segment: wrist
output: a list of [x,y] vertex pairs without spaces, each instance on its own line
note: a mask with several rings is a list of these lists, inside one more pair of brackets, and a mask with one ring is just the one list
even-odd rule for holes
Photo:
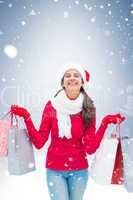
[[106,124],[104,120],[102,120],[102,123],[101,123],[104,128],[107,128],[108,126],[107,122]]
[[31,117],[31,115],[29,114],[23,118],[25,119],[23,120],[28,121]]

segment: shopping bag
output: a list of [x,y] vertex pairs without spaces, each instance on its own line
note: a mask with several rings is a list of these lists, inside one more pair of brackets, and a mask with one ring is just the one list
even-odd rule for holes
[[36,169],[35,165],[35,161],[34,156],[33,147],[29,137],[28,136],[27,129],[23,128],[19,128],[18,126],[13,126],[9,129],[8,138],[8,168],[9,174],[16,175],[21,175],[30,172],[34,171]]
[[7,119],[3,119],[9,114],[9,112],[5,114],[0,120],[0,156],[5,157],[8,155],[8,144],[7,146],[8,142],[8,131],[10,127],[10,123]]
[[133,192],[133,137],[124,136],[126,137],[122,137],[121,141],[122,145],[123,158],[124,164],[123,162],[124,166],[124,188],[129,192]]
[[[106,185],[111,184],[111,181],[114,167],[117,150],[118,145],[119,141],[119,123],[118,125],[117,123],[115,132],[107,137],[105,133],[105,135],[101,142],[100,146],[96,152],[96,153],[92,162],[91,168],[90,170],[90,174],[92,178],[96,183]],[[115,135],[115,137],[112,137],[112,135]]]
[[114,184],[123,185],[124,181],[123,168],[123,157],[122,152],[121,141],[119,138],[119,141],[117,149],[116,157],[112,176],[111,184]]

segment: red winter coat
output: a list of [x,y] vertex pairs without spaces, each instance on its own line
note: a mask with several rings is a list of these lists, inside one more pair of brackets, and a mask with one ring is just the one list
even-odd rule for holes
[[74,114],[70,115],[72,127],[71,130],[72,138],[68,139],[66,137],[62,138],[58,138],[58,125],[56,115],[56,111],[53,106],[52,107],[51,101],[48,101],[45,106],[43,113],[41,123],[38,132],[35,128],[31,119],[25,121],[29,136],[30,137],[32,142],[35,146],[38,149],[42,148],[48,139],[48,138],[51,133],[51,142],[47,152],[46,164],[46,168],[48,168],[58,170],[77,170],[84,169],[88,168],[88,161],[86,157],[86,153],[90,154],[94,153],[99,146],[104,134],[106,128],[102,123],[96,133],[96,117],[93,119],[89,128],[85,128],[83,123],[82,112],[82,111],[76,114]]

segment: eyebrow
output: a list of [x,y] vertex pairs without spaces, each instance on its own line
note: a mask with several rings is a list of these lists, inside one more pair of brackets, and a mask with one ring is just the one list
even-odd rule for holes
[[[65,75],[68,74],[72,74],[70,72],[66,72]],[[74,74],[79,74],[80,76],[80,73],[78,72],[74,72]]]

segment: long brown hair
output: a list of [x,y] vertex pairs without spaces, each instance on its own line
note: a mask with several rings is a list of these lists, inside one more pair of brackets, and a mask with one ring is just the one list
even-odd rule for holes
[[[82,110],[82,117],[84,121],[85,127],[89,127],[90,124],[93,118],[95,117],[96,113],[96,109],[94,105],[94,101],[90,98],[83,88],[84,87],[81,87],[80,92],[82,92],[84,96]],[[63,84],[64,76],[61,80],[61,83],[62,89],[58,90],[56,94],[54,96],[55,98],[58,94],[58,93],[62,91],[63,90],[64,90]]]
[[95,117],[96,113],[96,109],[94,105],[94,102],[88,95],[84,90],[85,89],[81,88],[81,92],[82,92],[84,96],[83,103],[82,116],[86,127],[90,127],[89,126],[93,118]]

